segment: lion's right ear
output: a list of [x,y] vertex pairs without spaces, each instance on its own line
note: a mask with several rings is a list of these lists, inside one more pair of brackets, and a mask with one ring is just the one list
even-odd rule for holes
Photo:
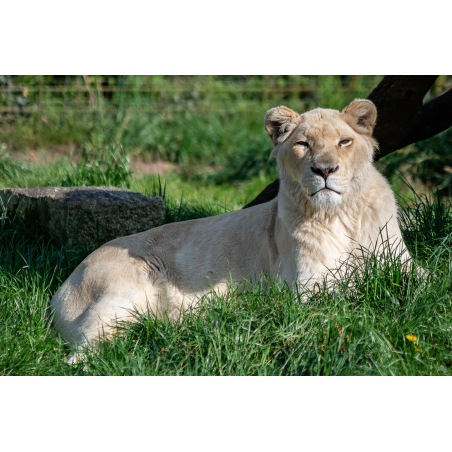
[[284,106],[281,106],[268,110],[264,119],[265,128],[275,146],[282,143],[299,124],[301,118],[299,114]]

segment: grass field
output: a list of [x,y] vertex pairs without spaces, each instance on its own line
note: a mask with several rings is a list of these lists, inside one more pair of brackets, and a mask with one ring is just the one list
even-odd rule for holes
[[[118,325],[121,334],[96,352],[88,354],[87,363],[72,366],[65,364],[70,348],[51,333],[45,315],[52,295],[87,254],[84,250],[57,247],[42,235],[38,224],[2,217],[0,236],[0,368],[0,375],[452,375],[452,286],[451,270],[452,210],[448,201],[411,195],[402,207],[401,224],[405,240],[417,264],[428,270],[424,275],[401,267],[389,252],[384,263],[378,264],[370,252],[356,269],[350,268],[349,279],[338,282],[334,292],[321,286],[310,292],[301,287],[296,295],[282,283],[273,283],[266,287],[254,284],[201,304],[178,324],[141,316],[136,323]],[[65,160],[39,166],[21,163],[4,152],[0,160],[0,185],[6,186],[85,185],[113,185],[127,187],[149,194],[161,193],[166,197],[166,222],[202,217],[240,208],[274,178],[274,166],[259,172],[244,180],[222,181],[221,169],[187,178],[183,171],[169,173],[159,179],[152,175],[131,176],[125,155],[120,157],[116,148],[109,148],[95,157],[83,157],[74,165]]]

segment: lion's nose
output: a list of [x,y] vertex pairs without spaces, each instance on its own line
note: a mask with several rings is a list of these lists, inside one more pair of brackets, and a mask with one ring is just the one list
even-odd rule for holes
[[334,168],[335,167],[315,167],[311,166],[311,168],[312,172],[319,175],[325,179],[325,181],[328,177],[328,176],[338,171],[339,169],[339,165]]

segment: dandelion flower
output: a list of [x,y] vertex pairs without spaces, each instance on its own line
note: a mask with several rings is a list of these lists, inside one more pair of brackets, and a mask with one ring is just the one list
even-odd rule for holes
[[411,335],[409,334],[405,337],[410,341],[417,341],[417,337],[415,335]]

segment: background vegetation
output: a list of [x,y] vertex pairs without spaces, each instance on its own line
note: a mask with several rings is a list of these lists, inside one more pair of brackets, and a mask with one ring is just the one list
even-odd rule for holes
[[[450,275],[452,220],[449,197],[452,166],[450,150],[452,135],[450,130],[384,158],[378,165],[391,181],[402,207],[401,228],[416,262],[429,270],[423,275],[401,268],[389,252],[385,263],[379,266],[371,254],[360,263],[360,277],[351,268],[350,279],[355,283],[341,282],[333,293],[322,287],[307,293],[302,287],[297,295],[278,283],[265,290],[260,285],[248,286],[246,291],[234,291],[203,305],[177,325],[144,317],[133,325],[122,325],[123,335],[90,356],[86,365],[71,366],[64,364],[70,348],[51,334],[45,315],[51,296],[87,254],[87,250],[58,247],[42,235],[39,224],[9,217],[2,211],[0,237],[0,375],[122,374],[306,375],[404,375],[451,374],[452,288]],[[272,145],[261,125],[265,110],[282,103],[300,112],[317,106],[341,108],[355,97],[366,97],[381,77],[212,77],[0,76],[0,182],[1,186],[89,185],[112,185],[166,197],[166,223],[212,215],[240,208],[276,177],[275,163],[267,161]],[[162,175],[135,172],[134,161],[171,161],[173,169]],[[450,87],[450,77],[441,77],[428,96],[433,97]],[[39,156],[34,161],[24,157]]]
[[[257,176],[266,181],[276,174],[274,162],[268,162],[271,143],[263,129],[262,120],[267,109],[282,104],[300,112],[320,106],[341,109],[355,97],[366,97],[383,77],[376,76],[0,76],[0,143],[4,151],[33,150],[67,155],[71,150],[76,155],[90,156],[106,146],[119,142],[126,154],[150,161],[162,160],[177,164],[181,180],[213,184],[238,183]],[[438,188],[442,196],[450,196],[450,182],[452,178],[452,157],[449,151],[452,135],[451,129],[438,136],[409,147],[383,159],[378,165],[390,179],[400,172],[418,191],[426,193]],[[441,75],[425,98],[432,98],[452,87],[452,77]]]

